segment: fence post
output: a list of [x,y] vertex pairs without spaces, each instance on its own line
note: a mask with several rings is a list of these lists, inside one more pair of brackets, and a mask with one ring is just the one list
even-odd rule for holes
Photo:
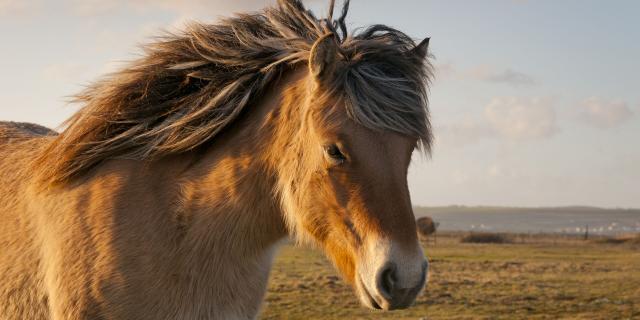
[[589,234],[589,228],[588,223],[585,227],[585,231],[584,240],[588,240]]

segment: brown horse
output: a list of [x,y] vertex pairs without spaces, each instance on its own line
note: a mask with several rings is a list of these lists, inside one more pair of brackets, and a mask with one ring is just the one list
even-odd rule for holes
[[253,14],[243,14],[214,25],[194,24],[180,35],[170,35],[147,47],[145,55],[125,69],[98,82],[77,97],[83,108],[67,122],[66,129],[59,134],[35,125],[0,123],[0,319],[244,319],[256,317],[266,288],[270,267],[278,243],[291,233],[302,243],[313,243],[326,252],[366,306],[388,310],[409,307],[425,283],[427,263],[418,243],[406,177],[411,155],[416,147],[428,153],[431,139],[426,90],[430,74],[426,40],[419,44],[395,29],[378,24],[353,35],[346,32],[347,1],[339,19],[333,19],[333,2],[328,18],[317,18],[297,0],[281,0],[278,6]]

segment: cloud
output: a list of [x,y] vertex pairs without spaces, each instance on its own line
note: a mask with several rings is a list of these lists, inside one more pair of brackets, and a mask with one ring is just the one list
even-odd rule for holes
[[437,80],[441,79],[448,78],[455,76],[457,72],[454,65],[452,63],[448,62],[446,63],[439,63],[434,65],[435,75],[435,79]]
[[55,64],[52,64],[45,67],[42,72],[43,79],[50,82],[59,83],[73,83],[77,84],[81,83],[88,73],[89,69],[86,65],[78,63],[59,63]]
[[475,144],[484,140],[504,139],[514,141],[545,139],[554,136],[559,130],[556,123],[556,116],[552,99],[546,98],[497,97],[492,99],[485,107],[481,116],[474,116],[468,113],[463,119],[437,125],[435,129],[436,144],[440,147],[463,147]]
[[[0,16],[11,16],[17,14],[32,14],[36,11],[42,15],[52,8],[61,8],[66,11],[79,16],[95,16],[126,12],[143,13],[158,11],[170,12],[179,15],[210,17],[214,18],[218,15],[227,15],[237,12],[255,11],[276,3],[276,0],[249,0],[233,1],[211,0],[60,0],[54,3],[43,0],[0,0]],[[320,0],[308,0],[309,5]]]
[[435,130],[436,144],[439,145],[451,147],[461,147],[474,144],[484,139],[490,138],[495,136],[495,133],[492,129],[486,122],[470,116],[468,116],[460,121],[455,122],[436,127]]
[[486,119],[495,131],[495,132],[503,137],[513,140],[522,140],[548,138],[554,135],[557,131],[555,110],[553,108],[551,99],[547,98],[496,97],[492,99],[485,108],[484,113]]
[[436,79],[447,79],[451,78],[465,80],[469,80],[467,79],[500,84],[505,84],[513,86],[532,86],[539,83],[531,76],[527,74],[508,67],[503,69],[484,64],[469,68],[459,69],[451,62],[435,64]]
[[535,85],[536,81],[530,76],[524,73],[509,68],[502,70],[497,70],[496,68],[486,65],[479,65],[479,66],[472,68],[467,71],[467,74],[470,78],[483,81],[497,83],[502,83],[514,86],[528,86]]
[[596,97],[592,97],[583,101],[580,105],[579,118],[586,124],[602,129],[612,128],[620,125],[632,118],[634,114],[627,104],[622,101],[609,101]]
[[496,164],[491,164],[487,169],[487,175],[494,178],[496,177],[500,177],[504,176],[504,171],[501,166],[500,166]]
[[118,2],[124,2],[122,1],[118,1],[110,0],[112,1],[89,0],[71,0],[67,5],[68,7],[73,13],[84,16],[89,16],[102,14],[111,12],[120,7]]
[[510,84],[515,86],[524,85],[533,85],[536,83],[534,79],[528,75],[511,69],[507,69],[503,71],[495,74],[491,74],[487,76],[487,81],[493,82],[504,83]]
[[471,178],[471,175],[465,171],[460,169],[456,169],[451,172],[451,180],[454,184],[459,185],[465,184],[468,183]]
[[0,0],[0,17],[4,17],[21,16],[28,14],[34,9],[34,3],[29,1],[21,0]]
[[500,163],[492,162],[486,169],[485,175],[491,179],[523,179],[521,172],[517,171],[515,167],[508,163]]
[[227,14],[235,12],[258,10],[268,5],[275,3],[275,0],[254,0],[232,1],[194,0],[68,0],[71,11],[77,14],[90,16],[94,15],[109,14],[121,10],[132,10],[145,13],[151,11],[167,11],[181,15],[193,15],[202,14],[213,15],[222,13]]
[[[276,3],[276,0],[249,0],[233,1],[211,0],[60,0],[54,3],[50,3],[44,0],[0,0],[0,17],[5,16],[11,17],[17,14],[21,15],[34,13],[43,14],[55,6],[78,16],[95,16],[126,12],[143,13],[158,11],[170,12],[179,15],[210,17],[214,18],[218,15],[227,15],[237,12],[255,11]],[[307,0],[308,3],[318,2],[318,0]]]

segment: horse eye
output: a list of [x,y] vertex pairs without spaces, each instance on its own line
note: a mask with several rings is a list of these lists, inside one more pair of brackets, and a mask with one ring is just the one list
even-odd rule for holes
[[334,160],[342,162],[347,159],[336,145],[329,145],[325,147],[325,150],[328,156]]

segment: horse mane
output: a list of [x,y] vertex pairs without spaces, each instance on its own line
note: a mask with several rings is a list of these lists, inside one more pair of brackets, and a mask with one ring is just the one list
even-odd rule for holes
[[355,121],[370,128],[390,130],[417,137],[422,150],[430,150],[431,129],[428,117],[426,86],[431,76],[431,66],[426,58],[406,54],[417,47],[415,42],[404,33],[383,25],[375,25],[354,34],[348,34],[345,21],[350,1],[345,1],[341,16],[333,20],[333,0],[327,18],[318,18],[298,0],[279,0],[278,5],[257,13],[237,15],[215,24],[192,23],[179,34],[167,34],[145,47],[143,56],[120,71],[112,74],[89,86],[73,99],[83,107],[65,122],[66,127],[34,162],[47,183],[61,183],[71,180],[107,159],[122,158],[144,160],[190,151],[210,141],[231,125],[280,74],[294,66],[308,61],[311,48],[317,39],[328,33],[334,33],[340,46],[339,51],[346,63],[344,68],[336,71],[335,92],[344,93],[348,115]]

